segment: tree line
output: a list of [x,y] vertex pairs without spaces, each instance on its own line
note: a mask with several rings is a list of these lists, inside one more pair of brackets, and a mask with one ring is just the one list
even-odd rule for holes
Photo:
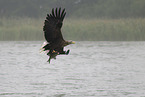
[[45,17],[47,13],[50,13],[51,9],[55,7],[59,7],[66,8],[67,12],[67,17],[74,18],[131,18],[144,18],[145,16],[145,0],[0,0],[0,17],[29,17],[36,18]]

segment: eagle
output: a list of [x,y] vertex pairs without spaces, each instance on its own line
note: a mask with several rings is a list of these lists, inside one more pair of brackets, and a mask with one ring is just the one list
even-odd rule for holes
[[63,23],[64,18],[66,14],[65,8],[63,9],[60,8],[62,7],[59,8],[55,8],[55,9],[53,8],[51,13],[49,14],[47,14],[46,20],[45,20],[43,28],[44,36],[46,40],[46,42],[44,42],[42,47],[41,48],[42,51],[46,51],[48,56],[49,56],[48,62],[50,63],[51,58],[52,59],[56,59],[56,56],[59,55],[68,55],[70,50],[64,51],[64,47],[68,45],[76,43],[73,41],[68,41],[64,40],[63,36],[61,32],[61,30]]

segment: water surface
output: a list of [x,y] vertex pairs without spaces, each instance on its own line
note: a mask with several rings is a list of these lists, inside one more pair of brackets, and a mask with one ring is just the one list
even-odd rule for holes
[[12,41],[14,42],[6,41],[1,41],[0,44],[0,97],[60,97],[145,97],[145,42],[94,42],[88,41],[78,42],[74,45],[67,46],[65,49],[71,49],[70,54],[68,55],[57,56],[57,60],[51,60],[51,64],[47,63],[48,58],[45,53],[38,53],[42,43],[42,41]]

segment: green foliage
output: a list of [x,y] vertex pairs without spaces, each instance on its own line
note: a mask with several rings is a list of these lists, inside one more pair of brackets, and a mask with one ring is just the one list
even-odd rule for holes
[[[103,41],[144,41],[145,39],[145,20],[144,18],[140,18],[136,19],[126,18],[128,19],[87,19],[89,20],[83,19],[66,19],[64,20],[64,24],[62,28],[64,39],[69,40],[78,40]],[[43,25],[44,19],[20,18],[13,18],[9,19],[5,18],[1,18],[0,21],[0,40],[44,40],[43,33]]]
[[9,19],[5,18],[1,18],[0,21],[0,40],[41,40],[43,37],[43,32],[42,28],[43,26],[43,22],[39,19],[23,18],[13,18]]
[[44,39],[43,34],[43,26],[44,18],[48,12],[49,14],[51,10],[51,9],[55,7],[61,7],[66,8],[67,13],[62,30],[65,39],[80,40],[85,40],[114,41],[128,41],[145,40],[145,0],[0,0],[0,40],[42,40]]
[[145,27],[144,29],[145,23],[145,19],[138,18],[140,19],[101,19],[83,20],[67,20],[66,24],[64,26],[64,36],[65,34],[67,38],[68,36],[68,39],[81,40],[90,40],[107,41],[137,41],[145,40]]

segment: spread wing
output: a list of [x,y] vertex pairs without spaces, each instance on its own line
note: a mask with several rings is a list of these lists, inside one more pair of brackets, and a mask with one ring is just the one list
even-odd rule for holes
[[56,10],[52,9],[52,13],[51,14],[47,14],[46,20],[45,20],[43,29],[45,38],[48,43],[52,43],[55,44],[56,42],[60,42],[64,41],[61,31],[61,28],[63,24],[63,20],[66,14],[65,9],[61,10],[61,8],[57,9],[58,8],[54,9]]

